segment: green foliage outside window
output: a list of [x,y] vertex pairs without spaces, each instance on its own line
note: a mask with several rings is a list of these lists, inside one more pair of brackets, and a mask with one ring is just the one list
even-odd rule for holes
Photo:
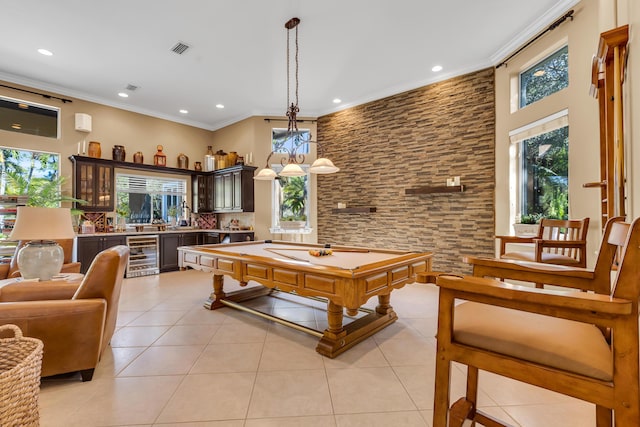
[[558,91],[567,87],[569,83],[568,64],[568,47],[567,45],[520,74],[520,109]]
[[28,196],[27,206],[50,207],[59,207],[61,202],[74,202],[86,205],[86,201],[76,199],[61,192],[67,178],[59,175],[59,154],[8,148],[1,148],[0,153],[0,194],[7,195],[24,195]]
[[563,219],[568,219],[568,126],[525,140],[522,143],[522,157],[521,176],[522,180],[521,195],[521,210],[523,217],[527,216]]
[[307,176],[300,177],[278,177],[281,189],[280,217],[280,221],[306,221],[307,185]]

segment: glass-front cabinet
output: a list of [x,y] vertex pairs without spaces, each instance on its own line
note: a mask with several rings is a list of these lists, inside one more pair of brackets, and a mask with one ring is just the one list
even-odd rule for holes
[[75,180],[74,197],[88,202],[89,203],[78,207],[85,211],[112,211],[114,208],[114,171],[113,166],[92,162],[88,162],[77,160],[74,162],[75,174]]

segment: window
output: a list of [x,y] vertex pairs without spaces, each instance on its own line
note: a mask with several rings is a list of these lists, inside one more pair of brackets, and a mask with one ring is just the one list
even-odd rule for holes
[[[276,228],[289,228],[293,224],[297,228],[308,227],[309,215],[309,174],[299,177],[279,177],[274,180],[274,210],[272,225]],[[282,169],[282,166],[272,166],[277,173]],[[305,171],[309,168],[305,165],[300,165]]]
[[569,82],[568,71],[568,45],[564,47],[544,59],[520,74],[520,81],[519,85],[520,89],[520,109],[545,97],[561,90],[567,87]]
[[304,144],[304,141],[309,141],[311,138],[310,131],[306,129],[300,130],[291,134],[284,128],[274,128],[272,131],[272,151],[275,153],[287,153],[296,151],[297,154],[309,154],[309,144]]
[[34,103],[5,97],[0,97],[0,129],[8,131],[23,133],[53,138],[58,138],[59,120],[59,108]]
[[118,173],[116,177],[116,211],[127,218],[125,222],[136,224],[147,224],[159,219],[169,222],[169,211],[170,207],[176,207],[180,210],[187,199],[187,182],[182,179],[177,179],[124,174]]
[[64,199],[61,195],[61,185],[64,180],[60,175],[60,154],[39,151],[23,150],[15,148],[1,147],[0,152],[0,195],[27,195],[30,204],[37,206],[52,207],[59,207],[60,201]]
[[517,130],[511,133],[511,140],[518,144],[518,156],[519,160],[518,175],[519,188],[518,195],[518,201],[521,219],[527,215],[532,219],[538,219],[542,217],[564,219],[568,219],[568,161],[569,133],[567,111],[565,110],[559,113]]

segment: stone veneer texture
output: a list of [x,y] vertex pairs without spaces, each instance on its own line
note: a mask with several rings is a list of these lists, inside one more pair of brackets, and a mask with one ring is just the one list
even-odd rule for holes
[[[324,116],[318,119],[318,141],[322,143],[326,155],[341,169],[338,174],[318,176],[318,242],[404,250],[433,252],[433,270],[469,274],[472,270],[461,261],[464,255],[494,256],[494,141],[495,127],[494,94],[494,69],[489,68]],[[405,189],[423,186],[445,186],[447,178],[460,176],[465,192],[405,195]],[[339,202],[346,203],[348,207],[376,207],[376,213],[333,213]]]

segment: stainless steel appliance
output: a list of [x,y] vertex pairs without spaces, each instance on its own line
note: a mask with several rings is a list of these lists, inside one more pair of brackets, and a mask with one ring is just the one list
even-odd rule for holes
[[135,277],[148,275],[159,274],[159,239],[158,235],[141,235],[139,236],[127,236],[126,241],[130,249],[130,254],[129,261],[126,272],[126,277]]

